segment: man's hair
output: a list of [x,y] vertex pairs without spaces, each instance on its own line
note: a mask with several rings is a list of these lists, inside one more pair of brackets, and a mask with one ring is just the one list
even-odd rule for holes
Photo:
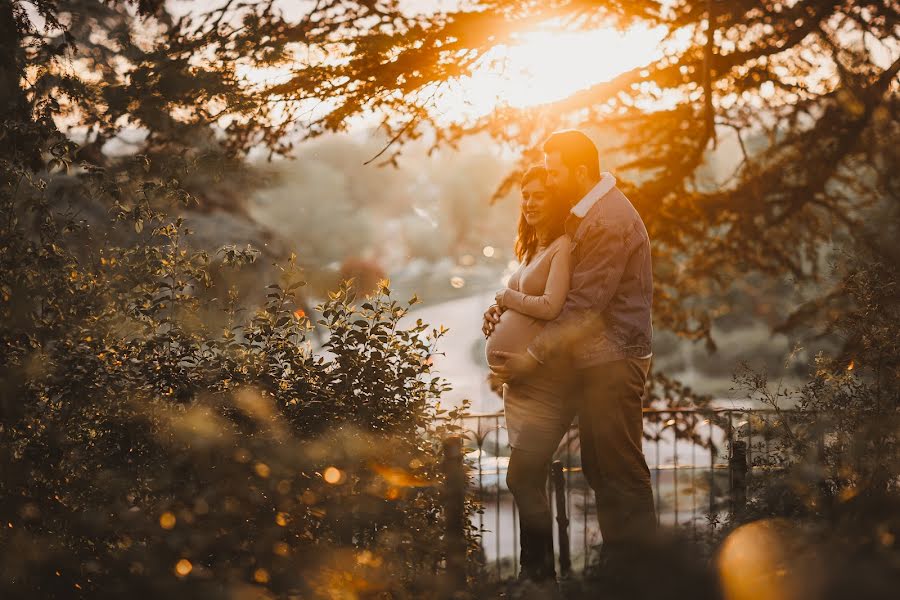
[[560,153],[562,161],[571,172],[581,165],[586,166],[589,175],[595,178],[600,178],[599,154],[595,145],[586,134],[578,130],[571,129],[553,132],[543,144],[543,151],[548,154],[556,152]]

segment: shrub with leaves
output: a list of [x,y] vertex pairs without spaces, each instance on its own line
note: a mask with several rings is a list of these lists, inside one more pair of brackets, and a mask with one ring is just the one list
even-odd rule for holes
[[842,349],[833,354],[819,353],[808,383],[798,388],[787,388],[769,381],[766,374],[743,368],[735,377],[737,384],[775,412],[769,419],[749,419],[735,433],[736,438],[746,443],[752,458],[746,506],[733,515],[731,526],[762,518],[762,526],[787,550],[772,567],[790,574],[788,581],[822,593],[817,598],[888,598],[896,594],[900,523],[900,445],[900,355],[897,344],[900,311],[897,290],[900,279],[896,262],[885,262],[886,255],[860,249],[839,265],[839,284],[829,298],[843,309],[830,311],[835,317],[826,328],[842,342]]
[[870,254],[861,252],[858,256],[850,256],[841,268],[844,274],[831,301],[842,303],[839,317],[827,327],[842,341],[842,349],[833,355],[819,353],[809,383],[795,389],[771,384],[765,374],[743,368],[736,377],[736,382],[756,399],[776,411],[776,418],[750,440],[757,464],[776,468],[791,476],[795,499],[799,498],[805,510],[824,512],[857,498],[882,499],[900,492],[900,458],[897,435],[900,430],[900,355],[896,342],[900,320],[900,304],[897,293],[900,277],[896,264],[889,264]]
[[[227,284],[229,271],[256,260],[252,249],[224,248],[217,258],[191,249],[186,224],[157,212],[146,202],[113,201],[112,219],[137,231],[141,243],[124,247],[48,204],[42,177],[5,162],[0,229],[0,337],[3,358],[0,398],[0,547],[0,594],[4,597],[161,597],[213,597],[245,593],[308,597],[390,592],[397,597],[416,597],[440,584],[444,554],[441,499],[440,438],[450,430],[437,401],[447,384],[432,374],[430,358],[443,331],[401,321],[412,304],[393,301],[385,281],[371,297],[357,301],[345,284],[318,308],[328,336],[323,352],[314,353],[306,342],[313,323],[293,299],[302,282],[291,260],[258,307],[247,306]],[[82,173],[85,193],[109,194],[104,175]]]

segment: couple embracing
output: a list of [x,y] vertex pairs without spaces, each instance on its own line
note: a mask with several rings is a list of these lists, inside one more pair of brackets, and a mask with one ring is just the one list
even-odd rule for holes
[[569,130],[553,133],[543,145],[545,164],[528,169],[521,182],[522,203],[515,249],[521,265],[484,315],[483,333],[487,336],[487,358],[495,378],[502,382],[505,415],[512,450],[506,481],[520,512],[521,576],[536,582],[555,581],[552,519],[545,487],[551,458],[575,416],[579,420],[582,470],[596,497],[597,516],[603,541],[600,560],[609,567],[636,559],[634,552],[651,538],[657,526],[649,471],[642,449],[642,397],[651,359],[652,276],[649,237],[643,222],[610,173],[601,172],[597,148],[582,131]]

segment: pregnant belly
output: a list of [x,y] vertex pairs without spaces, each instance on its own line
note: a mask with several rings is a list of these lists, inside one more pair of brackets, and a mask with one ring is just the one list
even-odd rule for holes
[[532,339],[544,328],[545,321],[532,318],[512,310],[507,310],[501,316],[486,344],[486,358],[489,365],[495,366],[505,361],[492,356],[493,351],[502,351],[514,353],[520,353],[525,352]]

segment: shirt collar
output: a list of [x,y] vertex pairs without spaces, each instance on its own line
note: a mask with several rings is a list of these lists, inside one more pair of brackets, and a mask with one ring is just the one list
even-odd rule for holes
[[571,209],[571,213],[582,220],[589,211],[596,203],[599,199],[606,195],[616,184],[616,179],[610,172],[605,172],[601,174],[601,180]]

